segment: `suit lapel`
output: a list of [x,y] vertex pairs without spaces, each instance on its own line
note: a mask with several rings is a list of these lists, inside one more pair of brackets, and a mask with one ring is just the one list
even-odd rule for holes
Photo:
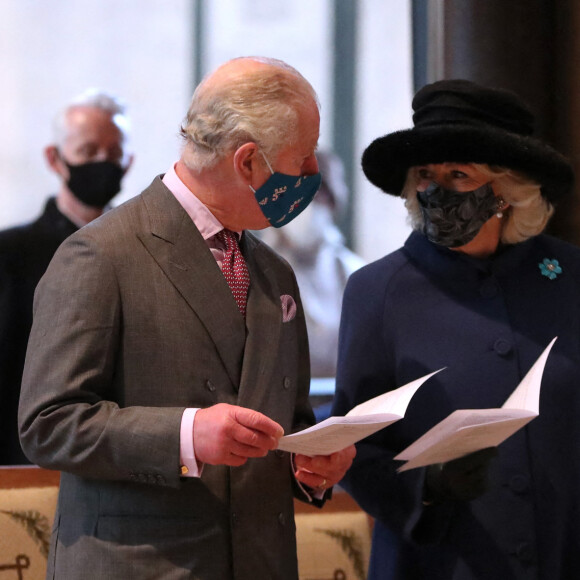
[[275,277],[271,275],[269,264],[260,244],[255,238],[245,232],[242,241],[242,249],[247,261],[250,277],[250,287],[247,312],[247,334],[239,396],[239,403],[250,408],[261,408],[260,400],[267,390],[262,387],[268,384],[277,360],[282,320],[280,293]]
[[244,321],[238,309],[232,294],[220,270],[205,241],[185,211],[166,187],[158,177],[151,186],[143,193],[149,224],[138,236],[156,262],[201,321],[214,342],[236,391],[240,383],[240,372],[244,349],[246,331]]

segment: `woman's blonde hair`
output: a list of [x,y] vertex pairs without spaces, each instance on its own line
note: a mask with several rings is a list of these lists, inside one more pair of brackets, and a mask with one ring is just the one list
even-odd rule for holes
[[[546,226],[554,210],[553,205],[542,196],[540,185],[526,176],[513,170],[484,164],[470,163],[471,167],[487,176],[495,193],[511,206],[504,213],[503,226],[501,234],[501,242],[508,244],[521,242],[542,232]],[[405,205],[408,211],[411,225],[413,229],[422,230],[424,223],[423,217],[417,197],[417,187],[420,180],[419,167],[412,167],[408,170],[406,182],[400,196],[405,199]]]

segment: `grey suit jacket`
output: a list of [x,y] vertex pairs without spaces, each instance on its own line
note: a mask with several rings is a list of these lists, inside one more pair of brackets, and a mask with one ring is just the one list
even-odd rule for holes
[[[141,194],[77,232],[60,247],[35,295],[34,321],[27,354],[19,415],[21,439],[25,452],[34,463],[63,472],[47,577],[68,580],[77,578],[114,579],[293,579],[297,578],[293,494],[299,494],[287,453],[272,452],[241,467],[205,466],[201,479],[182,479],[179,474],[179,437],[181,416],[185,407],[204,407],[224,402],[260,410],[290,432],[314,422],[308,402],[309,364],[305,324],[295,279],[290,267],[262,243],[246,232],[242,244],[251,278],[246,325],[220,270],[193,222],[158,178]],[[296,318],[284,323],[282,319],[281,295],[292,295],[298,306]]]

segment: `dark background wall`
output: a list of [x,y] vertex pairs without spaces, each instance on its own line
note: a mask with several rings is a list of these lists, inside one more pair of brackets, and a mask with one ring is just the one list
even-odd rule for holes
[[580,42],[578,33],[580,22],[580,2],[573,0],[418,0],[414,3],[415,35],[427,35],[427,42],[415,39],[416,68],[415,85],[444,78],[466,78],[486,85],[510,89],[517,93],[526,101],[537,117],[537,134],[570,158],[578,177],[576,189],[570,199],[559,205],[549,227],[549,232],[580,245],[580,66]]

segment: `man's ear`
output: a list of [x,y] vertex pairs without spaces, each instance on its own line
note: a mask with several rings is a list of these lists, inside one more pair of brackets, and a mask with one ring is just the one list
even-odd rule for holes
[[49,145],[44,148],[44,156],[47,163],[50,168],[61,177],[63,174],[63,165],[64,165],[56,145]]
[[123,175],[124,177],[132,165],[134,160],[134,155],[132,154],[130,154],[128,158],[128,161],[125,167],[124,168]]
[[233,158],[234,170],[249,184],[253,182],[256,172],[260,167],[260,162],[258,154],[259,149],[256,143],[249,142],[240,146],[235,152]]

